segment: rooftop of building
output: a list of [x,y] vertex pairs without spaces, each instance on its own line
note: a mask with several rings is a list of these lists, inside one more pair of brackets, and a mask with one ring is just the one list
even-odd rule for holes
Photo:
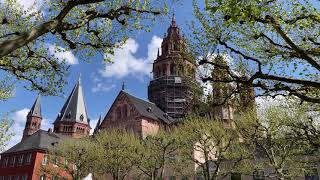
[[51,146],[63,139],[68,137],[63,135],[51,132],[52,131],[39,130],[33,134],[20,142],[8,150],[2,153],[3,154],[13,153],[18,152],[34,150],[40,150],[47,151],[50,147]]

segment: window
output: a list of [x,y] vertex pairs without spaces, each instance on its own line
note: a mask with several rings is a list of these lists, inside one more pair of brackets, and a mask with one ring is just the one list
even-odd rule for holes
[[116,115],[117,119],[121,119],[122,115],[121,117],[121,108],[119,106],[116,111]]
[[10,160],[10,166],[13,167],[15,165],[16,157],[17,156],[12,156]]
[[190,179],[186,176],[184,176],[180,179],[183,180],[187,180]]
[[19,180],[19,176],[17,174],[15,177],[14,175],[14,180]]
[[48,163],[48,156],[49,155],[45,154],[42,160],[42,165],[47,165]]
[[21,166],[23,163],[23,159],[24,155],[23,154],[19,156],[18,162],[18,166]]
[[68,166],[68,160],[66,158],[64,164],[66,166]]
[[307,169],[305,172],[305,180],[319,180],[319,177],[318,172],[316,167],[314,167]]
[[7,157],[3,159],[3,162],[2,167],[7,167],[8,166],[9,158],[10,157]]
[[58,177],[57,176],[53,176],[52,179],[53,180],[58,180]]
[[8,176],[7,179],[8,180],[12,180],[12,176]]
[[176,177],[175,176],[171,176],[170,175],[169,180],[176,180]]
[[123,115],[124,117],[128,117],[128,109],[127,105],[124,105],[123,110]]
[[28,176],[27,175],[23,175],[21,178],[21,180],[27,180],[28,178]]
[[231,173],[231,180],[241,180],[241,174],[239,173]]
[[31,162],[32,154],[30,153],[28,154],[27,155],[25,160],[25,164],[30,164]]
[[84,119],[84,117],[82,113],[80,116],[80,121],[82,122]]
[[58,158],[55,158],[54,161],[54,165],[57,166],[58,166],[59,162]]
[[40,178],[40,180],[46,180],[46,176],[45,175],[41,175]]
[[258,169],[254,171],[253,174],[253,179],[256,180],[264,180],[265,179],[264,175],[264,171],[260,169]]
[[4,176],[0,176],[0,180],[4,180]]

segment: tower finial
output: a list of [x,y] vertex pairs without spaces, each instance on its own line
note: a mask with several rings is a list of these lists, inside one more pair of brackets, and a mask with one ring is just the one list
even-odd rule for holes
[[158,50],[157,57],[161,56],[160,55],[160,51],[158,47]]
[[123,80],[122,85],[122,89],[124,92],[125,88],[125,82]]
[[176,22],[175,13],[173,11],[172,22],[171,23],[172,27],[175,27],[176,26]]

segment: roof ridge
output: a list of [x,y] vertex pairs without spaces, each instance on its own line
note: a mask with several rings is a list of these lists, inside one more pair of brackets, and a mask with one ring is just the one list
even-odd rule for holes
[[63,115],[60,116],[60,120],[63,119],[64,115],[65,115],[66,111],[68,108],[70,104],[71,100],[71,98],[72,98],[78,84],[79,83],[77,83],[72,90],[71,94],[69,96],[67,99],[67,104],[65,108],[66,109],[62,109],[64,110]]
[[32,115],[33,116],[42,117],[41,108],[41,98],[40,94],[38,94],[35,101],[32,106],[28,114]]
[[147,100],[142,99],[125,91],[124,90],[120,90],[122,91],[130,96],[131,96],[135,98],[143,101],[154,105],[156,104]]

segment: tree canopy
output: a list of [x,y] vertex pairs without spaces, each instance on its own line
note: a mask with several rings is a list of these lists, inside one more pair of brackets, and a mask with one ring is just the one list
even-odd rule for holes
[[[268,96],[287,95],[299,97],[303,101],[316,103],[320,103],[319,95],[320,79],[319,75],[320,67],[320,34],[318,30],[320,25],[319,1],[275,0],[266,1],[248,0],[244,1],[234,0],[206,0],[204,5],[193,0],[194,10],[197,21],[193,24],[194,32],[191,45],[196,57],[200,57],[200,65],[207,64],[217,67],[224,68],[227,72],[226,78],[222,79],[218,79],[210,75],[204,76],[203,81],[231,83],[236,84],[236,88],[229,94],[241,93],[239,88],[243,85],[251,86],[256,88],[257,96]],[[228,66],[215,63],[211,57],[214,54],[225,54],[229,62]]]
[[22,80],[28,82],[27,89],[40,90],[43,94],[54,95],[58,94],[65,83],[64,78],[68,71],[68,65],[65,60],[60,60],[51,53],[71,51],[77,55],[80,59],[87,61],[94,56],[100,55],[101,59],[108,60],[106,54],[112,54],[114,49],[124,43],[130,34],[136,30],[148,30],[156,16],[167,12],[166,1],[138,1],[116,0],[109,1],[103,0],[72,0],[62,1],[58,0],[48,1],[39,1],[30,8],[26,10],[17,0],[0,2],[0,65],[1,73],[8,75],[13,80]]

